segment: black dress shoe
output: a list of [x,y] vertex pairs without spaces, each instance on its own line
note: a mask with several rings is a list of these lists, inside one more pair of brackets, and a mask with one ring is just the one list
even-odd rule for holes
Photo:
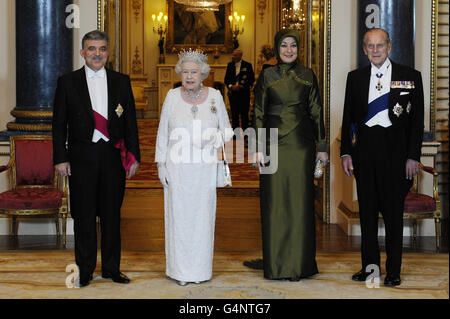
[[384,284],[385,286],[392,287],[397,286],[401,284],[401,279],[399,275],[394,276],[388,275],[385,277]]
[[82,287],[88,286],[91,280],[93,280],[93,276],[91,273],[89,276],[85,277],[80,277],[79,284],[80,289]]
[[362,268],[361,270],[354,274],[353,273],[352,280],[355,281],[366,281],[367,277],[372,273],[365,272]]
[[255,259],[250,261],[245,261],[244,260],[243,265],[252,269],[262,270],[263,268],[263,260],[260,258]]
[[127,276],[120,272],[114,274],[107,272],[102,272],[102,277],[108,279],[106,278],[110,278],[114,281],[112,282],[121,283],[122,283],[126,284],[130,282],[130,280]]

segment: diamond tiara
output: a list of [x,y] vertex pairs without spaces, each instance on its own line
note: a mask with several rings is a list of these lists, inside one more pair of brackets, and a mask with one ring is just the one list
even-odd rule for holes
[[199,60],[205,63],[207,63],[207,57],[206,55],[201,52],[203,51],[197,50],[197,49],[193,51],[192,48],[189,48],[189,51],[184,50],[179,53],[178,55],[179,59],[190,58],[195,60]]

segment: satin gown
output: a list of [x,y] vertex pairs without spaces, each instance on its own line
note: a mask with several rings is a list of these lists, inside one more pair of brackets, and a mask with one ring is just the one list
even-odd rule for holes
[[316,78],[312,70],[295,63],[291,64],[280,64],[264,69],[259,78],[255,89],[254,128],[278,128],[278,140],[273,142],[256,141],[261,145],[265,143],[270,154],[278,149],[278,170],[273,174],[260,174],[260,200],[262,227],[264,276],[268,279],[298,279],[311,276],[319,272],[316,263],[314,200],[314,171],[317,140],[317,151],[327,151],[323,118],[323,110]]

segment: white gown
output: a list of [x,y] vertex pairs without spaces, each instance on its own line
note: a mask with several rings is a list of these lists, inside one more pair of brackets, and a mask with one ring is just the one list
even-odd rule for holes
[[[162,108],[156,143],[155,161],[159,163],[165,163],[168,171],[168,187],[164,187],[166,275],[176,280],[190,282],[210,280],[212,276],[212,268],[214,245],[214,235],[216,208],[217,148],[221,146],[224,141],[230,140],[233,134],[222,96],[219,91],[208,87],[208,98],[199,106],[194,119],[191,109],[192,105],[184,101],[181,96],[181,88],[169,90]],[[213,133],[202,139],[202,134]]]

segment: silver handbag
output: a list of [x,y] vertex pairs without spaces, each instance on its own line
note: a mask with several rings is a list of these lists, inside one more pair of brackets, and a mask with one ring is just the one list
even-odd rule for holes
[[321,160],[317,160],[316,163],[314,172],[314,176],[317,180],[318,179],[322,177],[324,172],[324,168],[323,161]]
[[217,187],[223,187],[232,186],[231,176],[229,166],[226,157],[224,144],[222,143],[223,160],[218,162],[217,165]]

